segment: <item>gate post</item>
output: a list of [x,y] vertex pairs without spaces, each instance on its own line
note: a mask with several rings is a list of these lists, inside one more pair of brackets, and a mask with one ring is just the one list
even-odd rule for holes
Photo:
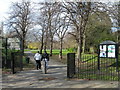
[[14,64],[14,53],[11,53],[11,58],[12,56],[11,61],[11,66],[12,74],[15,74],[14,67],[15,69]]
[[67,56],[67,78],[72,78],[74,76],[75,72],[75,53],[68,53]]

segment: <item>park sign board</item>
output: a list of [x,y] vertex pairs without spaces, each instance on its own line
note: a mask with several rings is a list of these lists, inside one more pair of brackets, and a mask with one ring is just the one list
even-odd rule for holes
[[100,47],[100,55],[98,56],[102,57],[106,57],[106,52],[107,48],[106,50],[106,45],[100,45],[99,49]]
[[[119,68],[118,63],[118,44],[114,43],[116,42],[110,41],[105,41],[99,44],[98,60],[98,70],[100,70],[101,66],[101,60],[117,60],[115,61],[116,63],[116,71],[118,72],[119,71],[118,66]],[[102,58],[107,58],[105,59],[100,59]],[[110,58],[115,58],[113,59],[108,59]]]
[[115,57],[116,54],[115,49],[116,51],[115,45],[108,45],[108,57],[114,57],[115,59],[116,55]]
[[115,42],[111,41],[105,41],[101,43],[100,42],[99,49],[99,57],[102,58],[117,58],[117,44]]

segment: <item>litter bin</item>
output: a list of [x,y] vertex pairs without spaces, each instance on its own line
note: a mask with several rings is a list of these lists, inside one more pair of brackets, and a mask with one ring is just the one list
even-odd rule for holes
[[26,63],[29,63],[30,58],[28,57],[26,57]]

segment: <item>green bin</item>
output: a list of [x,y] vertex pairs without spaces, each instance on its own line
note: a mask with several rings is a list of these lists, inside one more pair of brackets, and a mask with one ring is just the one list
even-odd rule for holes
[[26,63],[29,63],[30,58],[28,57],[26,57]]

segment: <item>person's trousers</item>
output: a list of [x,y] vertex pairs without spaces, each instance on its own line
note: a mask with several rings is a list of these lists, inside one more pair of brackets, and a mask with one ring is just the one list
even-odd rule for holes
[[45,59],[46,65],[47,69],[48,67],[48,63],[49,65],[48,59]]
[[36,66],[37,70],[40,69],[41,69],[41,61],[40,60],[36,60]]

